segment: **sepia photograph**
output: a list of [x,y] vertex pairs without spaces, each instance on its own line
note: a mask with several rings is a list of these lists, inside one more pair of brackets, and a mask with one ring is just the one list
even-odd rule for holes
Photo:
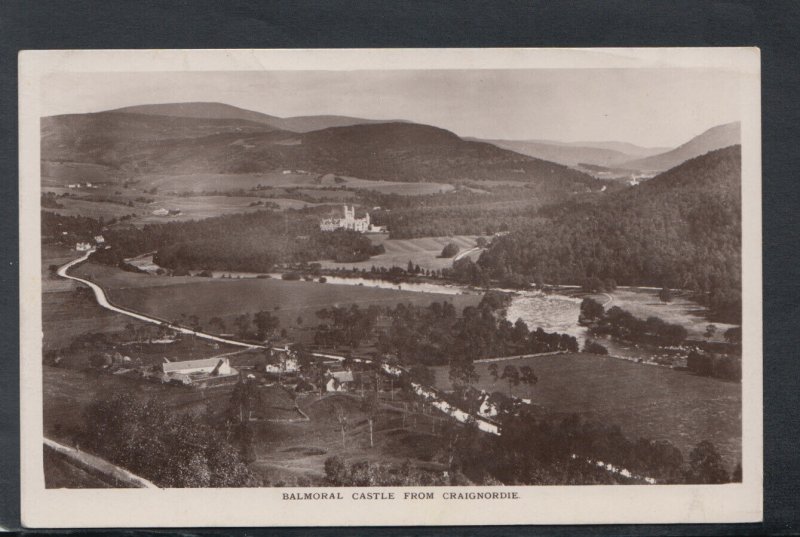
[[[662,521],[634,507],[663,493],[673,500],[648,504],[668,521],[759,520],[761,505],[761,292],[760,263],[760,151],[758,51],[753,49],[496,50],[492,51],[160,51],[35,52],[21,56],[21,124],[21,229],[29,268],[22,293],[23,509],[34,520],[87,522],[87,514],[66,513],[71,502],[163,501],[195,492],[226,503],[264,493],[264,508],[226,523],[323,524],[331,522],[417,524],[477,522],[470,510],[498,510],[492,523]],[[318,503],[340,515],[300,514]],[[213,511],[212,504],[188,502],[187,511]],[[572,508],[556,516],[546,502]],[[592,498],[581,515],[580,493]]]

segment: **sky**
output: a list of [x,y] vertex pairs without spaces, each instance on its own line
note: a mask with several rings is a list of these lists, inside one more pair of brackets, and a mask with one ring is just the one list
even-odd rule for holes
[[459,135],[490,139],[581,141],[622,141],[648,147],[675,147],[713,126],[740,120],[742,81],[736,73],[718,70],[689,68],[629,68],[621,69],[393,70],[347,71],[263,71],[92,73],[55,73],[43,84],[42,115],[94,112],[141,104],[203,101],[220,102],[281,117],[326,114],[343,115],[374,119],[400,119],[442,127]]

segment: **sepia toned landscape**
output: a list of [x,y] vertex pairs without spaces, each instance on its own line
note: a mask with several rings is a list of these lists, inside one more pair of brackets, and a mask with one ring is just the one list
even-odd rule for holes
[[[230,104],[247,91],[233,73],[202,101],[167,97],[180,94],[180,73],[153,76],[160,90],[136,98],[136,87],[109,80],[91,90],[127,105],[114,108],[76,98],[71,109],[41,116],[41,209],[45,484],[49,488],[724,484],[742,480],[742,203],[741,130],[737,109],[717,87],[713,73],[632,71],[628,77],[600,70],[586,94],[574,90],[582,72],[476,75],[467,71],[390,74],[274,73],[272,100],[252,92],[252,107]],[[677,88],[654,107],[652,87],[676,79]],[[395,107],[358,92],[359,77]],[[539,94],[511,99],[515,109],[506,109],[500,92],[521,96],[518,86]],[[308,114],[283,113],[306,105]],[[719,75],[721,89],[736,84]]]

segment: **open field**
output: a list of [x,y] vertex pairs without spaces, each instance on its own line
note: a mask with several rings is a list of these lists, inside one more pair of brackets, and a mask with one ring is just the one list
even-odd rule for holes
[[[45,208],[44,210],[65,216],[86,216],[108,220],[134,214],[125,224],[141,225],[166,222],[195,220],[231,214],[245,213],[264,210],[264,206],[253,206],[252,203],[262,201],[277,204],[280,209],[299,209],[310,206],[315,206],[338,202],[337,200],[327,202],[323,200],[317,203],[288,198],[275,198],[267,199],[245,196],[185,196],[145,195],[149,202],[135,201],[129,193],[117,194],[98,190],[97,196],[105,197],[111,200],[119,200],[125,203],[116,203],[112,201],[91,201],[77,197],[61,197],[56,200],[63,207],[55,208]],[[154,216],[153,211],[161,208],[169,210],[180,210],[181,214],[170,216]],[[62,193],[62,189],[47,189],[51,192]],[[129,200],[134,206],[125,205]]]
[[[388,239],[372,242],[380,242],[385,248],[385,253],[374,256],[365,261],[356,263],[338,263],[331,261],[322,261],[321,263],[325,268],[350,267],[365,268],[369,270],[372,266],[389,268],[393,266],[398,266],[405,269],[409,261],[425,270],[438,270],[451,267],[453,262],[453,258],[443,258],[439,257],[444,246],[451,242],[457,244],[462,252],[475,247],[477,236],[454,236],[450,237],[431,237],[411,239]],[[480,251],[477,250],[469,256],[474,260],[480,255]]]
[[317,326],[316,312],[324,308],[354,304],[364,307],[371,305],[393,306],[400,302],[426,305],[435,301],[447,301],[453,303],[458,310],[479,303],[482,295],[451,295],[310,282],[272,279],[235,279],[155,276],[126,272],[113,268],[87,263],[76,269],[75,274],[89,278],[106,288],[110,299],[121,306],[169,320],[178,320],[181,314],[198,316],[202,325],[206,328],[210,317],[220,316],[229,328],[233,327],[232,320],[240,314],[268,310],[280,318],[281,326],[290,330],[290,336],[306,341],[312,334],[296,325],[297,317],[303,317],[303,327]]
[[43,340],[44,350],[55,349],[67,345],[77,336],[91,332],[115,333],[124,331],[128,323],[141,328],[145,323],[115,313],[100,307],[90,293],[82,293],[77,289],[85,287],[76,282],[61,278],[49,271],[49,265],[60,265],[77,257],[76,253],[65,249],[46,246],[43,249],[42,274],[42,317],[44,338]]
[[[562,415],[577,413],[592,421],[619,425],[626,436],[633,439],[640,437],[669,440],[681,449],[686,460],[691,449],[702,440],[710,440],[715,444],[731,469],[741,458],[741,385],[661,367],[644,365],[607,357],[585,354],[566,354],[496,362],[501,373],[505,365],[531,365],[540,381],[530,390],[532,402],[547,412]],[[474,365],[480,378],[477,387],[484,390],[508,392],[508,384],[501,379],[494,383],[487,369],[489,363],[478,363]],[[446,366],[435,369],[437,386],[444,389],[451,389]],[[514,396],[528,398],[527,386],[521,385],[513,389]]]
[[72,183],[119,181],[123,180],[128,174],[116,169],[98,164],[90,163],[66,162],[45,161],[43,160],[41,164],[43,186],[51,186],[66,185]]
[[155,187],[162,191],[184,192],[189,191],[198,192],[219,190],[250,189],[258,186],[278,188],[283,187],[296,187],[307,188],[334,187],[352,189],[366,189],[386,193],[393,193],[405,195],[415,195],[445,192],[454,189],[452,185],[445,183],[417,183],[369,180],[350,177],[340,177],[338,181],[332,174],[324,175],[313,173],[290,173],[284,174],[281,170],[270,173],[234,174],[147,175],[136,177],[139,181],[138,188],[149,189]]

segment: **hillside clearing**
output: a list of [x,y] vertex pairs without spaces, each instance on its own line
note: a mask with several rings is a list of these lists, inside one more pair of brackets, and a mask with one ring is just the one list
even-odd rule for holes
[[[356,268],[369,270],[372,266],[389,268],[396,266],[405,269],[410,261],[424,270],[438,270],[451,267],[454,259],[440,257],[443,248],[449,243],[455,243],[462,252],[476,247],[477,236],[460,235],[448,237],[429,237],[410,239],[386,239],[381,242],[385,249],[385,253],[374,256],[365,261],[357,263],[338,263],[331,261],[321,261],[322,267],[331,268]],[[468,256],[474,260],[480,255],[480,251],[476,251]]]

